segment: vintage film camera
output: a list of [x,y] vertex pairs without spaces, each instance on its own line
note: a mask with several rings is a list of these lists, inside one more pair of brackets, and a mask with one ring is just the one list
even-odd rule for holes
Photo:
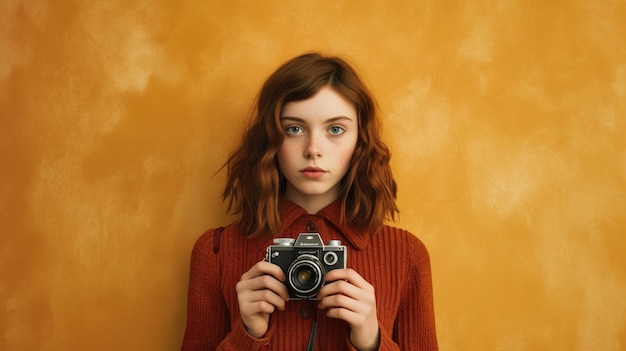
[[286,278],[285,284],[293,301],[302,299],[315,300],[319,290],[324,284],[324,275],[332,269],[341,269],[346,267],[346,247],[338,240],[330,240],[327,245],[324,245],[319,233],[300,233],[297,239],[285,238],[274,239],[274,244],[267,247],[265,260],[281,267]]

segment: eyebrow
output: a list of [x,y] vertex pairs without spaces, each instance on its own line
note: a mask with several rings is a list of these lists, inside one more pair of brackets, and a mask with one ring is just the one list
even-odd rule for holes
[[[345,116],[336,116],[338,117],[329,118],[329,119],[324,122],[327,123],[332,123],[343,120],[352,121],[353,121],[352,118]],[[280,121],[286,120],[291,121],[299,122],[302,123],[307,122],[303,119],[298,117],[288,116],[280,116]]]

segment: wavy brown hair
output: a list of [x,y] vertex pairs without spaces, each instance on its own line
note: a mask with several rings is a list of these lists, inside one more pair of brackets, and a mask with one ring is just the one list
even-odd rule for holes
[[283,141],[284,133],[279,120],[282,108],[285,104],[310,98],[323,87],[330,87],[354,104],[357,112],[359,131],[358,139],[349,170],[343,179],[339,199],[341,203],[341,222],[362,230],[375,233],[387,219],[393,220],[398,212],[395,202],[397,187],[389,164],[390,151],[382,141],[376,105],[368,89],[350,64],[341,58],[313,53],[309,53],[294,58],[280,66],[265,82],[257,98],[251,121],[245,130],[241,144],[229,157],[224,166],[227,170],[227,182],[223,195],[230,212],[238,216],[239,225],[252,236],[266,233],[273,236],[278,234],[281,226],[279,204],[285,189],[285,180],[279,171],[276,154]]

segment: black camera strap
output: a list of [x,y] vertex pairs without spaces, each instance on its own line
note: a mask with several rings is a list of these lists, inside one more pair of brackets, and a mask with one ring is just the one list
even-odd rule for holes
[[315,318],[313,322],[312,329],[308,345],[307,350],[308,351],[312,351],[314,350],[314,346],[316,334],[317,320],[317,318]]

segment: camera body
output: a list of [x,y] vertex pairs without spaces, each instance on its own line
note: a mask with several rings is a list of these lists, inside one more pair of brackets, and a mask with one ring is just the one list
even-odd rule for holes
[[325,273],[335,269],[342,269],[346,267],[346,247],[338,240],[331,240],[325,246],[319,233],[300,233],[296,240],[289,238],[280,238],[274,239],[274,244],[267,247],[265,260],[279,266],[283,271],[286,277],[285,284],[292,300],[315,300],[319,290],[324,284]]

